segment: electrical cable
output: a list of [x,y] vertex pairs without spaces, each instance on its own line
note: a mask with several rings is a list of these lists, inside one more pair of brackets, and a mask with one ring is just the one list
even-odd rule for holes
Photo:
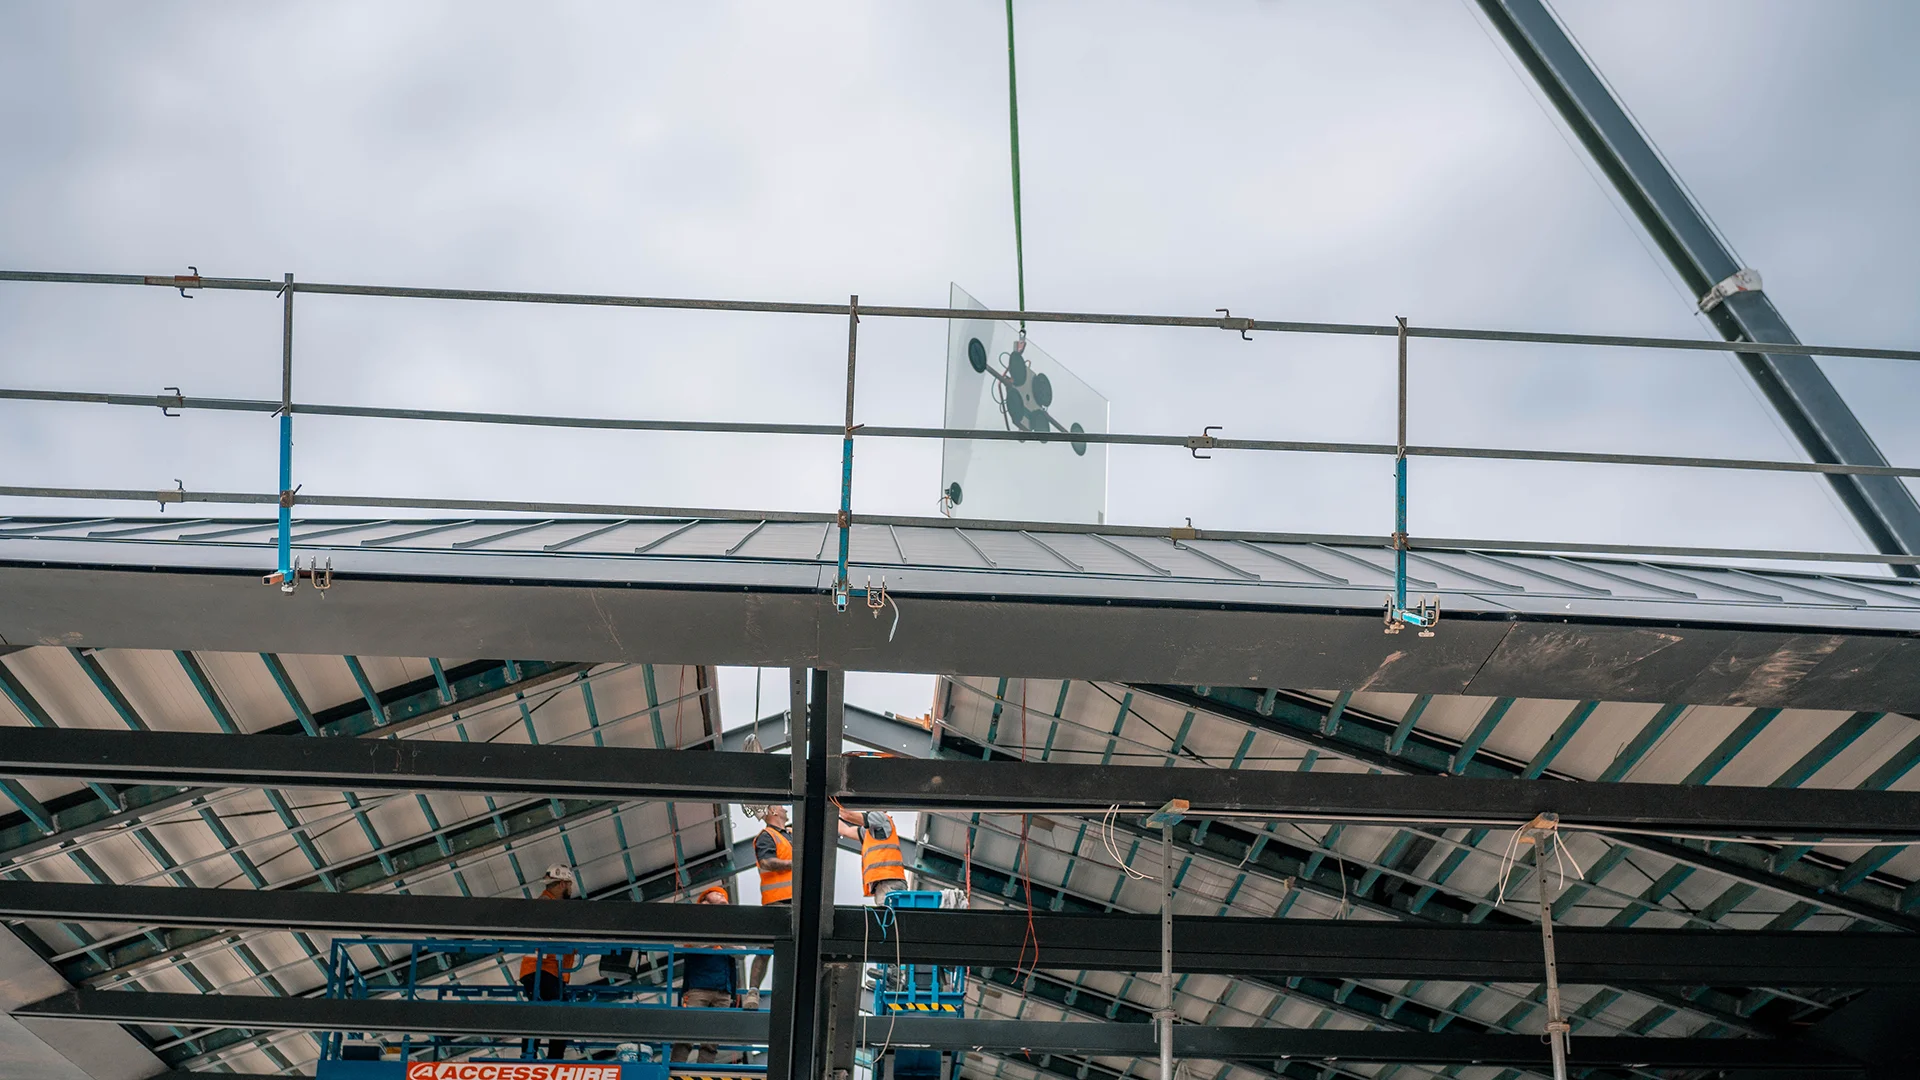
[[1118,804],[1113,804],[1102,818],[1101,834],[1102,842],[1118,868],[1122,870],[1126,876],[1134,880],[1148,880],[1150,876],[1134,870],[1118,851],[1114,826],[1118,811]]

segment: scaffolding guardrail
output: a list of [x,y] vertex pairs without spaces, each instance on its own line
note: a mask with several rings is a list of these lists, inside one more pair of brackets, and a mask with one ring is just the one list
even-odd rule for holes
[[[1407,443],[1407,343],[1411,338],[1602,347],[1920,360],[1920,350],[1413,326],[1402,318],[1389,325],[1264,320],[1230,315],[1204,316],[981,310],[907,306],[802,303],[391,286],[203,276],[129,275],[0,270],[0,281],[146,286],[174,289],[270,292],[283,301],[282,396],[277,400],[185,396],[177,387],[162,395],[0,388],[0,400],[71,403],[270,414],[279,417],[280,489],[278,493],[161,490],[0,485],[0,497],[128,501],[276,506],[278,511],[277,564],[265,580],[290,592],[306,570],[296,567],[291,550],[291,513],[294,505],[595,515],[828,524],[839,530],[837,572],[831,591],[838,609],[867,592],[848,581],[848,536],[853,523],[1042,532],[1386,546],[1396,552],[1396,587],[1388,603],[1388,624],[1430,629],[1432,605],[1408,604],[1404,555],[1410,550],[1527,551],[1666,557],[1876,564],[1913,576],[1920,554],[1518,540],[1413,537],[1407,526],[1407,460],[1414,457],[1596,464],[1841,476],[1920,478],[1920,467],[1661,455],[1417,445]],[[440,410],[296,402],[292,396],[294,294],[835,316],[848,319],[846,414],[841,425],[632,419]],[[1395,444],[1224,438],[1212,434],[1054,433],[915,426],[857,425],[854,420],[858,323],[861,318],[968,319],[1225,330],[1247,336],[1253,332],[1394,337],[1399,359],[1398,437]],[[1212,450],[1386,456],[1395,458],[1395,531],[1387,536],[1275,532],[989,520],[852,513],[854,447],[860,439],[938,439],[1088,443]],[[837,512],[800,512],[573,502],[305,494],[293,481],[291,423],[299,415],[602,430],[841,437],[841,481]]]

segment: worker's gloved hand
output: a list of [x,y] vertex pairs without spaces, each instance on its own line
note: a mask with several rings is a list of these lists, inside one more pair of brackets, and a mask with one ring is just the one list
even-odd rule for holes
[[891,825],[888,817],[884,812],[876,811],[870,811],[865,814],[864,824],[867,830],[875,839],[884,841],[891,838]]

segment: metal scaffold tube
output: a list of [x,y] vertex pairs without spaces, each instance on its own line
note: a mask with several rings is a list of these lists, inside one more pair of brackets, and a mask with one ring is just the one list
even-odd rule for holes
[[283,336],[282,391],[279,420],[279,467],[278,552],[277,577],[282,592],[290,594],[295,591],[296,579],[291,553],[291,511],[294,500],[294,487],[292,481],[292,436],[293,414],[292,388],[293,338],[293,308],[294,302],[293,275],[289,272],[285,276]]
[[1172,821],[1163,821],[1161,825],[1161,878],[1162,884],[1160,977],[1162,992],[1161,1008],[1156,1015],[1159,1037],[1161,1080],[1173,1080],[1173,1027],[1176,1014],[1174,1006],[1175,992],[1172,971],[1173,896],[1172,855]]
[[849,595],[848,564],[850,542],[852,477],[855,429],[854,417],[856,378],[857,337],[859,318],[858,294],[850,297],[848,308],[848,340],[840,506],[837,522],[838,530],[838,550],[837,573],[833,588],[833,594],[836,610],[846,610]]
[[[292,287],[299,292],[327,295],[517,303],[842,316],[848,312],[844,304],[725,300],[298,282]],[[973,319],[1102,325],[1148,326],[1312,334],[1392,337],[1398,333],[1397,326],[1266,320],[1227,316],[1175,316],[882,305],[862,307],[861,314],[880,318]],[[1799,355],[1920,361],[1920,351],[1776,342],[1720,341],[1680,338],[1429,327],[1409,327],[1409,336],[1454,340]],[[199,289],[278,292],[284,283],[268,279],[156,276],[0,270],[0,281],[125,285]]]
[[[294,402],[291,411],[305,415],[579,429],[672,433],[843,436],[845,425],[747,422],[662,420],[441,410]],[[1403,449],[1408,457],[1625,465],[1814,474],[1920,478],[1920,466],[1883,466],[1686,456],[1417,445],[1409,444]],[[855,438],[922,439],[1155,446],[1190,449],[1196,436],[1179,434],[1011,431],[986,429],[864,424],[856,427]],[[283,406],[275,400],[0,388],[0,400],[278,414]],[[1390,443],[1246,439],[1208,436],[1207,449],[1390,456],[1402,449]]]

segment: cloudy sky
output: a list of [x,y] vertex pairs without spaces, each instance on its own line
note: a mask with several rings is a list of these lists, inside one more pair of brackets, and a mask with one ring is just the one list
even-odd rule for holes
[[[353,282],[939,305],[953,281],[997,306],[1014,304],[1003,13],[995,2],[819,4],[5,5],[0,26],[0,265],[33,269],[271,277]],[[1218,307],[1266,318],[1711,336],[1689,299],[1465,0],[1075,4],[1017,3],[1029,304],[1038,308],[1208,314]],[[1906,2],[1559,1],[1559,12],[1806,341],[1913,348],[1920,339],[1920,123],[1920,7]],[[589,310],[302,296],[296,318],[296,396],[302,400],[626,416],[838,422],[846,325],[834,318]],[[300,422],[296,478],[308,492],[825,509],[838,497],[835,440],[542,432],[310,418]],[[1411,432],[1417,442],[1797,458],[1800,452],[1729,357],[1416,341]],[[1111,399],[1114,430],[1377,441],[1391,438],[1390,341],[1047,326],[1035,338]],[[1413,476],[1415,534],[1859,549],[1863,541],[1825,487],[1813,478],[1705,475],[1596,467],[1418,461]],[[270,296],[10,284],[0,287],[0,381],[4,386],[271,397],[277,393],[281,316]],[[0,484],[272,491],[276,484],[272,420],[0,402]],[[1110,521],[1304,531],[1389,531],[1392,487],[1386,460],[1121,449],[1111,459]],[[944,326],[870,320],[861,326],[861,420],[938,424]],[[1920,369],[1851,359],[1825,365],[1892,460],[1920,461]],[[939,486],[937,444],[862,445],[855,509],[929,514]],[[146,513],[153,507],[13,503],[8,512]],[[874,704],[920,712],[917,688]]]

